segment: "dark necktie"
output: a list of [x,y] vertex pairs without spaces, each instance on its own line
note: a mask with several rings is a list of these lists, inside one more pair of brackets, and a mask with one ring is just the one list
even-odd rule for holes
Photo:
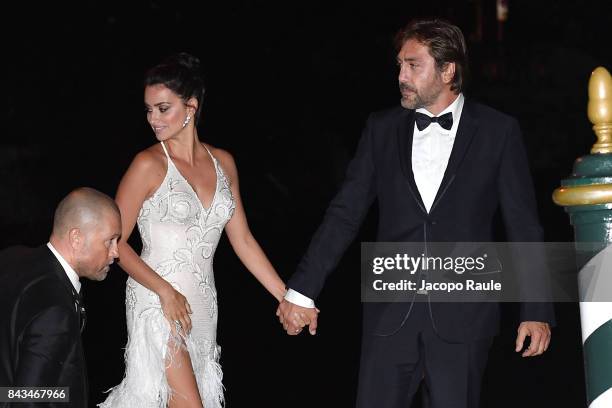
[[415,119],[418,130],[421,131],[429,126],[432,122],[436,122],[443,128],[447,130],[451,130],[453,122],[452,113],[450,112],[437,117],[431,117],[425,114],[416,111],[415,115]]
[[80,331],[82,333],[84,329],[87,320],[85,306],[83,300],[82,295],[74,290],[73,291],[73,296],[75,303],[76,308],[79,315]]

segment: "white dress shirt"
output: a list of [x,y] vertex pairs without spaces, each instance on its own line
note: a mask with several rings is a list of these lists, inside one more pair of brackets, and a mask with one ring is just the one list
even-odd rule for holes
[[[463,95],[459,94],[457,98],[445,109],[437,115],[438,117],[451,111],[453,119],[453,124],[450,130],[443,129],[437,122],[432,123],[420,132],[415,122],[412,147],[412,169],[415,182],[426,210],[430,211],[444,175],[450,157],[458,127],[464,101]],[[434,115],[425,109],[421,108],[415,111],[433,117]]]
[[80,291],[81,285],[78,274],[74,270],[62,256],[53,246],[49,241],[46,245],[57,259],[61,265],[69,279],[76,290],[78,294]]
[[[436,121],[420,132],[415,123],[414,128],[412,148],[412,169],[418,190],[427,211],[430,211],[446,170],[455,139],[464,103],[464,94],[459,94],[455,100],[445,109],[436,116],[423,108],[415,110],[430,117],[437,116],[452,112],[453,124],[450,130],[443,129]],[[294,290],[289,288],[284,298],[291,303],[308,308],[315,307],[314,301]]]

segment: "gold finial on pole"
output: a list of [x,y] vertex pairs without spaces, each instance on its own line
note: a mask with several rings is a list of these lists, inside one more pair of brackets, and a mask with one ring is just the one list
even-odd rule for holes
[[588,104],[588,117],[593,125],[593,129],[597,137],[597,141],[593,146],[591,150],[591,154],[600,153],[612,153],[612,78],[609,72],[603,67],[598,67],[592,72],[588,88],[589,101]]

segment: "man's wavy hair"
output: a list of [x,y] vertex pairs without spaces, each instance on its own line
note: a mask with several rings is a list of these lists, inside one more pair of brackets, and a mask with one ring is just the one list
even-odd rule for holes
[[435,19],[418,19],[412,20],[402,29],[396,34],[395,41],[396,50],[399,52],[406,41],[413,39],[428,47],[430,55],[434,58],[438,70],[442,71],[448,63],[455,63],[455,73],[450,89],[456,93],[462,92],[466,85],[468,74],[468,65],[467,46],[462,31],[456,26],[442,19],[433,18]]

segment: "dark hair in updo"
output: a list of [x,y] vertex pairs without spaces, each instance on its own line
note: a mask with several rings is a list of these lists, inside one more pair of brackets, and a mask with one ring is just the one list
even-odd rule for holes
[[159,85],[163,85],[175,93],[185,101],[193,97],[198,101],[198,107],[195,116],[195,123],[198,123],[202,107],[203,98],[205,91],[204,84],[200,69],[200,62],[198,58],[185,52],[183,52],[169,56],[160,63],[147,71],[144,78],[144,86]]

